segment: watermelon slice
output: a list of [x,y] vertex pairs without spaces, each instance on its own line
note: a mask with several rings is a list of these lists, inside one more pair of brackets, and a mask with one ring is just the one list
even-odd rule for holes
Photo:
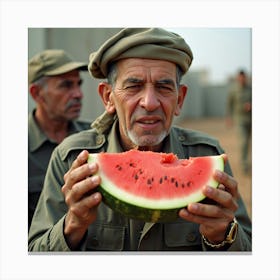
[[101,184],[98,190],[102,193],[104,203],[114,210],[119,212],[131,218],[143,220],[147,222],[165,222],[175,220],[178,216],[178,211],[190,203],[203,200],[205,197],[202,193],[203,186],[208,185],[215,188],[218,186],[218,182],[213,179],[213,174],[216,169],[223,171],[224,167],[224,163],[222,155],[198,157],[187,159],[179,159],[172,153],[159,153],[147,151],[131,150],[123,153],[107,153],[89,154],[88,162],[96,162],[99,167],[98,173],[101,178]]

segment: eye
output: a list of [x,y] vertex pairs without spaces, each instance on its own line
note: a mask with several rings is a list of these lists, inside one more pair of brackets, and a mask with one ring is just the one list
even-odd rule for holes
[[73,85],[74,84],[70,81],[66,80],[64,81],[61,83],[60,83],[59,87],[62,88],[67,89],[71,89]]
[[81,86],[83,84],[83,80],[81,80],[83,79],[79,80],[78,85],[79,86]]
[[137,84],[138,85],[130,85],[125,88],[126,89],[134,89],[141,88],[141,85]]
[[165,94],[169,93],[173,93],[174,91],[173,87],[165,85],[157,85],[156,88],[158,92],[163,93],[167,93]]
[[132,92],[137,91],[141,89],[142,89],[144,83],[143,82],[141,79],[134,77],[130,77],[126,79],[123,84],[123,90],[130,91]]
[[165,80],[161,81],[158,81],[155,85],[156,89],[161,93],[174,93],[175,91],[175,87],[173,81]]
[[169,90],[174,90],[172,88],[167,86],[161,85],[157,86],[158,89]]
[[126,92],[131,93],[136,93],[140,91],[142,89],[143,85],[141,84],[130,84],[126,86],[125,85],[124,89]]

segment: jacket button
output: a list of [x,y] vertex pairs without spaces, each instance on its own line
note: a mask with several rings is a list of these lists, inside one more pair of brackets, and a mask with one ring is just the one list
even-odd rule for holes
[[193,233],[189,233],[186,237],[187,241],[192,242],[194,242],[196,239],[196,235]]
[[186,140],[185,136],[181,135],[177,138],[180,139],[178,140],[182,142]]
[[98,135],[96,138],[96,144],[99,145],[103,143],[103,137]]

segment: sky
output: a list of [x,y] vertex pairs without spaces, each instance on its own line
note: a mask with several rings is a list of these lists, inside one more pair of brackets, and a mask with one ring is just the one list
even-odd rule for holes
[[221,83],[227,80],[229,76],[233,75],[241,68],[250,73],[252,72],[252,68],[251,55],[252,51],[251,46],[251,28],[167,28],[167,29],[176,33],[182,36],[192,49],[194,58],[190,70],[207,70],[209,81],[213,83]]

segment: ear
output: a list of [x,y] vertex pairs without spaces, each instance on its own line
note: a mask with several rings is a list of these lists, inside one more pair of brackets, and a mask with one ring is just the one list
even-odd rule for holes
[[29,87],[29,90],[30,94],[35,102],[37,103],[41,101],[42,97],[40,94],[41,87],[35,84],[31,84]]
[[187,94],[187,91],[188,89],[186,85],[180,85],[178,93],[178,96],[176,109],[174,114],[176,115],[174,116],[179,116],[184,103],[185,98]]
[[105,108],[108,113],[111,114],[115,113],[115,107],[113,102],[112,101],[112,97],[111,95],[112,91],[112,87],[109,83],[105,82],[101,82],[98,86],[98,92],[101,98]]

